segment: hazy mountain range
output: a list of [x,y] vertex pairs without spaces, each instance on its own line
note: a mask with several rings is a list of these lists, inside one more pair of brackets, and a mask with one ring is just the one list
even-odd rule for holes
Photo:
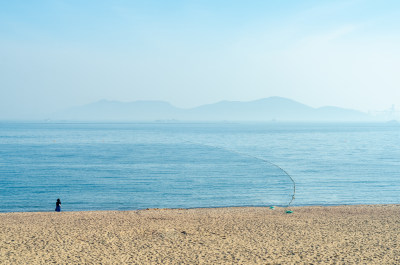
[[186,109],[176,107],[167,102],[161,101],[137,101],[127,103],[123,102],[103,100],[86,105],[69,109],[61,112],[56,113],[49,118],[56,120],[93,121],[166,121],[170,120],[189,121],[333,121],[372,121],[374,118],[367,114],[359,111],[335,107],[328,107],[314,108],[286,98],[278,97],[270,97],[268,98],[247,102],[235,101],[222,101],[217,103],[204,105],[198,107]]

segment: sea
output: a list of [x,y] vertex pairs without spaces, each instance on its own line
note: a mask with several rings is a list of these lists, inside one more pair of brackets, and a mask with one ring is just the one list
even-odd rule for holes
[[369,204],[400,204],[400,123],[296,123],[274,122],[259,123],[243,122],[198,123],[162,121],[142,123],[0,122],[0,212],[41,212],[54,211],[57,198],[61,199],[63,211],[131,210],[151,208],[182,208],[256,206],[262,207],[275,206],[342,205]]

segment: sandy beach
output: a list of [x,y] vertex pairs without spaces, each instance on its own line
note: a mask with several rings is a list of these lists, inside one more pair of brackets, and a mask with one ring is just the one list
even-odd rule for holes
[[0,264],[400,264],[400,205],[375,205],[371,206],[303,207],[292,207],[293,213],[287,214],[285,208],[227,208],[205,209],[154,209],[134,211],[65,212],[23,213],[0,213]]

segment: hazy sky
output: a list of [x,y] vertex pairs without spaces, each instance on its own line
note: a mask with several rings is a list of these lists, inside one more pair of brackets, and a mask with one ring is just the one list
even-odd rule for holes
[[0,0],[0,118],[32,117],[77,105],[81,105],[102,99],[125,101],[146,100],[164,100],[180,107],[191,107],[223,100],[238,100],[245,101],[274,96],[287,97],[314,107],[331,105],[362,110],[387,109],[393,104],[400,105],[400,1],[357,0],[353,1],[220,1],[216,0],[192,1],[115,1],[86,0],[12,1]]

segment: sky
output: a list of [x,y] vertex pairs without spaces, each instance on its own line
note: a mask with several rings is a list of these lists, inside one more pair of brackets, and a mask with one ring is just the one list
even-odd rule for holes
[[60,0],[14,1],[0,0],[0,119],[39,118],[60,110],[93,102],[103,99],[127,102],[139,100],[163,100],[179,107],[188,108],[223,100],[248,101],[274,96],[286,97],[313,107],[336,106],[364,111],[389,109],[393,104],[400,107],[400,1],[351,0],[345,1],[265,1],[213,0],[195,1],[162,1],[150,0],[142,1]]

